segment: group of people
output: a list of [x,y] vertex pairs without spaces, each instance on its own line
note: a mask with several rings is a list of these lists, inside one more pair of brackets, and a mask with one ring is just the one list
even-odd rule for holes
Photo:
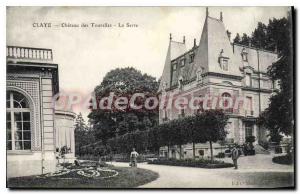
[[[234,147],[231,151],[231,155],[235,169],[238,169],[238,165],[237,161],[239,157],[239,149],[238,151],[237,147]],[[130,154],[130,164],[128,164],[132,167],[137,167],[137,157],[139,156],[138,152],[135,151],[135,148],[133,148],[131,153]]]

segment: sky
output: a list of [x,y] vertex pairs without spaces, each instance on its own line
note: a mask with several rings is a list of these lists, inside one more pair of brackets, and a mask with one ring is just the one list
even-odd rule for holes
[[[184,35],[186,38],[187,49],[192,47],[194,38],[199,42],[205,18],[205,7],[7,7],[7,45],[22,46],[53,49],[53,54],[54,62],[59,65],[59,72],[60,90],[65,91],[74,91],[86,94],[92,92],[95,87],[100,84],[106,73],[118,67],[133,67],[157,78],[161,76],[168,46],[169,40],[169,34],[172,33],[173,40],[182,41]],[[251,34],[259,21],[267,24],[270,18],[279,18],[286,17],[289,7],[209,7],[209,16],[219,18],[221,10],[223,13],[223,21],[226,27],[232,34],[233,39],[236,33],[244,33]],[[71,24],[78,24],[87,23],[89,27],[59,27],[62,23]],[[107,24],[111,24],[113,27],[90,27],[90,23]],[[51,28],[39,27],[32,26],[42,23],[51,23]],[[139,27],[118,27],[119,23],[125,25],[128,23],[137,25]],[[83,110],[78,108],[73,111],[78,112],[82,112],[85,118],[89,110]]]

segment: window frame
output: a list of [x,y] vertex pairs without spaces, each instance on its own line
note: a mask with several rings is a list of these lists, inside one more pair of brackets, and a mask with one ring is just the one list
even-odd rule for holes
[[190,59],[189,63],[193,63],[195,58],[195,53],[191,52],[193,53],[190,53],[189,57],[190,55]]
[[[254,125],[250,123],[245,123],[245,138],[252,136],[254,136]],[[248,132],[251,132],[251,135],[249,135],[250,133]]]
[[183,67],[186,65],[186,58],[184,57],[185,58],[181,58],[180,61],[180,66]]
[[[6,131],[7,135],[6,140],[7,141],[6,150],[9,152],[27,152],[32,150],[32,119],[31,114],[32,116],[32,110],[30,106],[29,99],[23,94],[17,91],[11,90],[10,90],[6,93],[10,95],[6,97],[6,102],[9,102],[9,107],[6,107],[6,114],[10,114],[10,120],[6,119]],[[17,101],[15,100],[14,95],[15,94],[22,95],[23,99],[22,98],[21,102],[24,98],[27,102],[28,106],[24,107]],[[21,115],[21,119],[20,120],[16,120],[15,115],[15,113],[22,113]],[[21,139],[16,140],[15,134],[17,133],[21,133],[22,134]],[[23,112],[24,113],[29,113],[29,118],[28,120],[24,120]],[[21,142],[22,146],[21,145],[21,149],[16,149],[16,142]],[[28,123],[29,125],[29,129],[25,130],[24,129],[24,123]],[[29,139],[24,138],[24,132],[27,133],[29,132]],[[25,142],[29,142],[29,149],[25,149],[25,145],[24,147]],[[17,130],[17,123],[21,123],[21,130]],[[16,101],[19,105],[19,107],[15,107],[14,104]],[[8,145],[9,141],[11,143],[10,150],[8,146]],[[8,122],[10,126],[10,129],[8,129]],[[8,136],[8,135],[10,131],[10,140]]]

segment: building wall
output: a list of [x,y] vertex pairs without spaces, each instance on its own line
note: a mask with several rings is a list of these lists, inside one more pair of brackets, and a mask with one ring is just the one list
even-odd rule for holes
[[7,150],[7,177],[15,177],[29,175],[46,173],[55,171],[56,161],[54,151],[54,122],[53,109],[51,101],[51,96],[53,96],[51,79],[52,79],[51,73],[47,72],[23,72],[19,72],[18,74],[12,73],[7,73],[7,91],[11,90],[26,94],[25,97],[32,101],[32,106],[33,114],[31,114],[31,140],[32,150]]

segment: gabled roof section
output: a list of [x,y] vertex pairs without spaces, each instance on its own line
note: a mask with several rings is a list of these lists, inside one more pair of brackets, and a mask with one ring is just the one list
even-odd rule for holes
[[[197,65],[203,68],[204,72],[215,72],[225,74],[236,75],[240,75],[239,68],[235,60],[237,59],[234,56],[231,44],[226,32],[226,30],[223,21],[209,16],[206,16],[205,22],[200,40],[199,47],[196,57]],[[220,68],[219,59],[221,52],[223,56],[229,57],[228,65],[229,63],[229,71],[224,71]]]
[[[160,83],[159,90],[157,91],[161,91],[163,87],[168,88],[170,88],[171,78],[171,61],[179,56],[183,54],[187,51],[185,43],[178,42],[174,41],[170,38],[167,54],[165,61],[163,72]],[[164,85],[165,83],[165,87]]]

